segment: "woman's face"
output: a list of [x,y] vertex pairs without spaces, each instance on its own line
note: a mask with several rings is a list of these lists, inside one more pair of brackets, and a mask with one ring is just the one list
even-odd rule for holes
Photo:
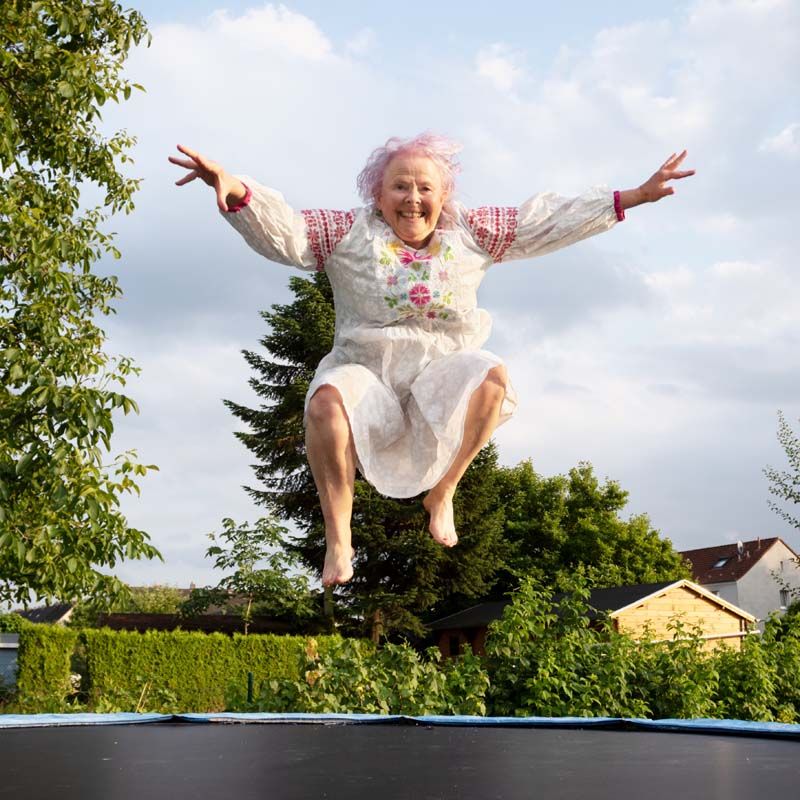
[[418,249],[427,245],[437,225],[447,194],[443,189],[441,175],[436,164],[424,156],[398,155],[389,162],[384,175],[380,195],[376,204],[385,219],[399,239],[411,247]]

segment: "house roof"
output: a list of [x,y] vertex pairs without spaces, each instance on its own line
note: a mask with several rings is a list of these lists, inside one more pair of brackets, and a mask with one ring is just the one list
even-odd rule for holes
[[[652,596],[674,587],[687,587],[705,597],[711,601],[732,611],[751,621],[756,619],[743,610],[714,595],[703,587],[686,580],[593,589],[587,601],[590,609],[587,616],[591,619],[607,614],[615,615],[621,611],[637,604]],[[512,600],[508,600],[482,603],[434,621],[427,625],[432,630],[441,630],[483,627],[500,618],[504,609]],[[556,604],[562,595],[557,595],[553,597]]]
[[15,613],[33,623],[56,623],[64,619],[73,608],[73,604],[69,603],[60,603],[52,605],[20,610],[15,610]]
[[743,542],[742,555],[738,551],[738,542],[680,552],[681,556],[690,562],[694,581],[701,584],[735,582],[744,576],[777,542],[781,542],[796,556],[792,550],[779,537],[771,537]]

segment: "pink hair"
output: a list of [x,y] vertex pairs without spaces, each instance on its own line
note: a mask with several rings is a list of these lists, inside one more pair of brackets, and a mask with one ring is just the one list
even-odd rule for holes
[[414,155],[426,157],[435,163],[440,172],[444,190],[452,196],[455,184],[455,176],[461,170],[455,155],[463,148],[459,143],[446,137],[437,135],[430,132],[425,132],[410,139],[395,137],[390,138],[383,147],[379,147],[372,152],[365,166],[358,176],[357,183],[359,194],[365,203],[374,205],[379,198],[385,172],[391,160],[398,155]]

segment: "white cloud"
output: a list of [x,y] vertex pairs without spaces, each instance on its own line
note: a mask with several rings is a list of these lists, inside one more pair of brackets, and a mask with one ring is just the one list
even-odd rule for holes
[[304,15],[291,11],[284,6],[268,4],[260,8],[247,9],[241,16],[233,16],[225,9],[215,11],[208,17],[207,30],[218,34],[224,39],[232,40],[238,45],[244,45],[251,49],[272,52],[278,49],[290,54],[313,60],[321,60],[330,55],[332,47],[330,41],[320,30],[314,21]]
[[523,56],[517,51],[503,43],[495,43],[481,49],[476,56],[476,70],[478,75],[485,79],[501,92],[509,93],[517,86],[526,73],[522,65]]
[[765,272],[764,266],[760,264],[746,261],[722,261],[714,264],[711,268],[712,273],[716,276],[724,278],[735,278],[743,276],[751,276],[760,275]]
[[759,144],[758,151],[763,152],[787,156],[793,158],[800,157],[800,123],[796,122],[790,124],[777,134],[771,137],[766,138]]

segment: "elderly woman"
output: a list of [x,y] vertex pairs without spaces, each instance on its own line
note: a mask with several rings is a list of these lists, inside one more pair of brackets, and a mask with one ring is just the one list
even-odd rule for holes
[[305,400],[306,447],[325,522],[327,550],[321,579],[325,586],[347,582],[352,576],[351,518],[355,468],[381,493],[400,498],[426,493],[423,504],[430,516],[429,530],[436,541],[449,548],[457,543],[452,500],[461,476],[496,428],[513,414],[517,398],[500,358],[482,348],[492,328],[489,314],[477,306],[477,289],[491,264],[542,255],[606,230],[625,218],[625,209],[675,193],[666,183],[695,173],[678,170],[687,153],[674,154],[640,187],[622,192],[596,187],[573,199],[543,192],[517,207],[464,208],[454,200],[457,144],[427,133],[410,140],[394,138],[372,153],[357,182],[365,207],[350,211],[314,210],[293,211],[279,193],[246,176],[236,177],[194,150],[178,145],[185,158],[169,157],[172,162],[191,171],[176,183],[183,186],[198,177],[215,189],[219,210],[252,248],[270,260],[308,270],[326,270],[333,289],[336,316],[334,348],[320,363]]

